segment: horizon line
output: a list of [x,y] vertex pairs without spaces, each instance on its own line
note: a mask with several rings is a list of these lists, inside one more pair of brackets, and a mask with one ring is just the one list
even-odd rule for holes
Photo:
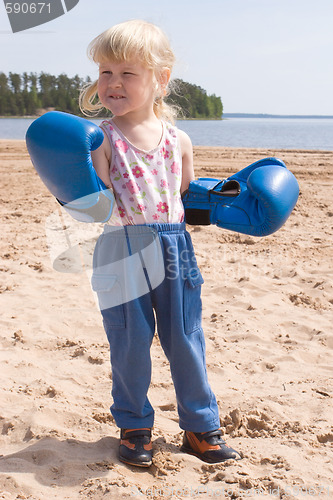
[[323,119],[327,118],[332,119],[333,115],[308,114],[304,115],[300,114],[282,114],[260,113],[244,113],[240,112],[236,113],[230,112],[224,112],[221,118],[226,117],[246,117],[279,118],[319,118],[317,119],[323,118]]

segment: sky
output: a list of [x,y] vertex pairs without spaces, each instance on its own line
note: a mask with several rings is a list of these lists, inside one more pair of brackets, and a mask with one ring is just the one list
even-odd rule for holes
[[92,39],[106,29],[119,22],[137,18],[144,19],[160,26],[168,36],[177,60],[172,76],[200,86],[210,94],[221,96],[225,113],[252,113],[318,115],[333,115],[333,0],[80,0],[77,6],[64,15],[43,25],[17,33],[12,33],[3,2],[0,3],[0,71],[5,73],[44,72],[56,75],[64,72],[69,76],[75,76],[97,78],[98,68],[88,60],[86,49]]

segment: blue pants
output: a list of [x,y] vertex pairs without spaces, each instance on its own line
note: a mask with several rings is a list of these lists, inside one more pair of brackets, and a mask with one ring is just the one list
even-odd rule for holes
[[218,428],[220,424],[216,399],[208,383],[205,358],[205,343],[201,323],[201,286],[203,280],[196,261],[190,235],[185,230],[185,224],[149,224],[140,226],[125,226],[121,228],[106,226],[95,247],[92,286],[97,293],[103,318],[103,322],[110,346],[112,373],[112,390],[113,402],[111,412],[119,428],[153,428],[154,411],[147,397],[147,393],[151,379],[151,365],[150,350],[155,330],[155,320],[161,345],[169,361],[177,400],[180,428],[195,432],[204,432]]

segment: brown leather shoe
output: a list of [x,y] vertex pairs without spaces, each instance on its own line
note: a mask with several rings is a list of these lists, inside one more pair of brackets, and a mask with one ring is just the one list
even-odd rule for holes
[[184,432],[183,444],[180,449],[182,451],[196,456],[202,460],[209,463],[219,463],[228,460],[240,460],[242,457],[238,452],[226,445],[225,441],[221,438],[222,434],[222,430],[218,429],[204,433],[196,433],[188,431]]
[[142,467],[149,467],[152,463],[152,452],[151,433],[151,429],[147,428],[143,428],[141,429],[121,429],[121,439],[119,449],[119,459],[126,464]]

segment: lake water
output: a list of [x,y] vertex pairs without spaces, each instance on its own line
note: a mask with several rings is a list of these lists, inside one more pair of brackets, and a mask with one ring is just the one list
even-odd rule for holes
[[[189,134],[194,145],[255,148],[292,149],[323,150],[333,151],[333,118],[255,118],[251,117],[245,118],[228,118],[217,121],[194,120],[186,121],[178,121],[177,126]],[[24,139],[26,131],[34,119],[22,118],[0,118],[0,139]],[[101,119],[91,120],[99,125]]]

